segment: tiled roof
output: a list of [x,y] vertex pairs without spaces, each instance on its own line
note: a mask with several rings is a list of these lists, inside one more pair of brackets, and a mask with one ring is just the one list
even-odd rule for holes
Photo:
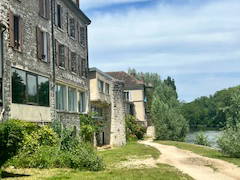
[[108,74],[114,78],[119,80],[124,81],[125,85],[125,89],[140,89],[144,88],[144,82],[137,79],[133,76],[128,74],[128,73],[122,71],[120,72],[107,72],[107,74]]

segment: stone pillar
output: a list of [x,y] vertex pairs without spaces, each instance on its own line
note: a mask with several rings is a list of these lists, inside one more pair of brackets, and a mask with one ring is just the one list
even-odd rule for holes
[[125,111],[124,92],[124,83],[119,81],[114,81],[113,84],[111,100],[111,128],[110,141],[110,145],[115,146],[121,146],[126,144],[126,136],[125,117]]

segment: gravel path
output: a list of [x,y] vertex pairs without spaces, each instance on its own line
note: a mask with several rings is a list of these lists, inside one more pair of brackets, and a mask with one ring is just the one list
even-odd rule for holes
[[240,168],[235,165],[232,164],[222,160],[214,159],[201,156],[191,152],[190,151],[182,150],[173,146],[163,145],[154,142],[150,140],[145,140],[147,141],[140,141],[141,144],[143,144],[151,146],[157,149],[161,152],[160,158],[152,163],[160,163],[167,164],[173,166],[197,180],[240,180]]

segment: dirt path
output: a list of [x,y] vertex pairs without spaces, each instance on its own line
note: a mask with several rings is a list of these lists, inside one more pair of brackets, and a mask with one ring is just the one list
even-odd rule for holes
[[201,156],[196,154],[189,151],[179,149],[173,146],[163,145],[156,143],[155,143],[150,140],[145,140],[147,141],[142,141],[139,143],[151,146],[157,149],[161,152],[161,156],[160,157],[157,161],[157,163],[162,163],[167,164],[173,166],[197,180],[240,180],[240,168],[232,164],[222,160],[213,159]]

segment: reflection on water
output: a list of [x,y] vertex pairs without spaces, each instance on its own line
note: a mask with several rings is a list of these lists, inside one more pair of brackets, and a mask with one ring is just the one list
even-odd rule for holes
[[210,130],[208,131],[199,131],[189,132],[187,136],[186,137],[185,141],[188,143],[192,143],[193,144],[196,137],[198,133],[202,132],[208,137],[208,141],[210,142],[211,147],[216,148],[218,148],[217,141],[218,137],[221,135],[221,131]]

